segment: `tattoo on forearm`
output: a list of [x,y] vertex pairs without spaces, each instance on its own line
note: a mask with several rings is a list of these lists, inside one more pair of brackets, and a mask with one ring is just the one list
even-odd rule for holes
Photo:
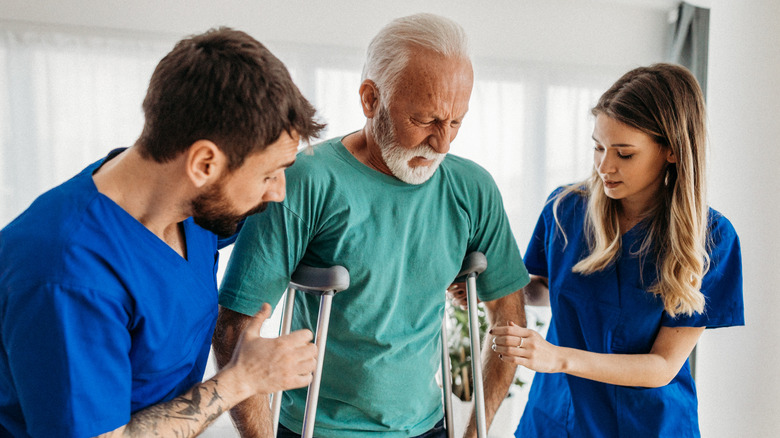
[[214,379],[215,386],[212,390],[211,399],[208,404],[207,406],[209,407],[213,405],[215,403],[223,400],[221,396],[219,394],[216,387],[217,385],[218,387],[218,380]]
[[[201,432],[224,412],[224,408],[218,403],[223,400],[218,391],[218,381],[213,379],[213,385],[199,385],[186,394],[178,397],[168,402],[155,405],[135,414],[126,426],[124,436],[129,437],[165,436],[182,437],[193,437]],[[208,395],[208,401],[204,400],[201,390]],[[213,412],[209,412],[211,407],[216,404],[216,408]]]

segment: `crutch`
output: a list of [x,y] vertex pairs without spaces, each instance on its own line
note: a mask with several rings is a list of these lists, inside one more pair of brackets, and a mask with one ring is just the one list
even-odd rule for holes
[[[280,329],[281,335],[290,334],[296,290],[320,297],[320,304],[315,339],[318,349],[317,366],[308,390],[304,414],[303,428],[301,436],[305,438],[311,438],[313,433],[326,344],[332,298],[336,293],[349,288],[349,272],[342,266],[333,266],[329,268],[316,268],[300,264],[292,275],[291,280],[287,289],[282,321]],[[277,433],[281,407],[281,400],[282,390],[273,395],[272,404],[274,437]]]
[[[476,277],[487,269],[487,260],[482,252],[471,252],[465,258],[461,269],[454,282],[466,281],[469,328],[469,335],[471,347],[471,363],[474,391],[474,398],[476,418],[477,437],[482,438],[487,437],[481,357],[479,325],[477,310],[477,294]],[[442,326],[442,377],[444,393],[444,402],[446,427],[448,438],[454,438],[454,425],[451,402],[452,392],[451,384],[452,378],[447,337],[446,314]]]

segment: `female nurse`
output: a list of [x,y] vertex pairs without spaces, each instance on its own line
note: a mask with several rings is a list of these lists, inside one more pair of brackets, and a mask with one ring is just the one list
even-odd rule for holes
[[687,359],[705,328],[744,325],[740,244],[731,222],[707,205],[705,170],[706,128],[703,95],[692,73],[678,65],[658,64],[629,71],[601,96],[594,110],[594,167],[590,179],[554,191],[541,214],[524,258],[533,279],[525,293],[549,292],[552,317],[546,340],[535,331],[511,324],[493,329],[494,350],[506,361],[537,371],[516,437],[698,437],[697,395]]

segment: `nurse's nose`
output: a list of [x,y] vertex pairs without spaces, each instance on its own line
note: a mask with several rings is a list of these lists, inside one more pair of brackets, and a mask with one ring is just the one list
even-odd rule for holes
[[595,162],[595,166],[598,173],[603,176],[609,175],[615,173],[616,169],[615,163],[615,159],[606,151],[601,152],[596,154],[594,158]]

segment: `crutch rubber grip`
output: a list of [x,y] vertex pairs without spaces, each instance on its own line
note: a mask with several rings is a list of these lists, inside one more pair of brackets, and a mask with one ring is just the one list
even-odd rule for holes
[[340,292],[348,288],[350,283],[349,273],[345,267],[337,265],[326,268],[318,268],[305,265],[299,265],[297,269],[292,273],[290,284],[294,289],[314,295],[321,295],[328,291]]
[[487,266],[487,260],[484,254],[480,252],[471,252],[465,257],[460,271],[456,277],[456,282],[465,281],[465,277],[472,273],[480,274],[486,270]]

